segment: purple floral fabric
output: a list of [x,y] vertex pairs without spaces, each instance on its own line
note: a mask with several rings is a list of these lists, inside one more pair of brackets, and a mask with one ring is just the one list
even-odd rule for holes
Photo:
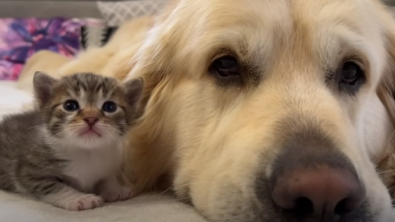
[[40,50],[50,50],[69,57],[74,56],[78,51],[80,47],[79,40],[81,26],[96,25],[100,25],[100,21],[96,20],[58,18],[46,19],[31,18],[21,19],[0,19],[0,80],[16,80],[18,77],[26,61],[31,55]]

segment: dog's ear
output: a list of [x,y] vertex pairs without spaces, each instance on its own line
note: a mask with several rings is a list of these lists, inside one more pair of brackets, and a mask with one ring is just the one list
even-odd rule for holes
[[180,0],[174,0],[169,2],[161,14],[155,19],[155,23],[145,38],[145,41],[129,63],[132,64],[132,70],[127,74],[126,79],[138,77],[142,77],[144,80],[144,92],[141,101],[141,107],[144,107],[160,84],[165,81],[166,77],[170,74],[175,74],[174,69],[176,53],[182,33],[185,28],[179,26],[185,24],[171,13],[173,12]]
[[377,91],[379,97],[381,101],[384,105],[387,111],[390,118],[390,120],[393,126],[395,127],[395,105],[394,88],[393,83],[390,82],[394,80],[388,80],[388,77],[384,77],[382,82],[378,88]]
[[386,108],[392,123],[395,127],[395,20],[393,19],[393,15],[383,8],[383,10],[381,14],[383,22],[383,26],[385,31],[383,33],[386,40],[387,58],[387,63],[380,83],[377,90],[378,95],[380,99]]
[[[177,46],[182,37],[180,33],[186,29],[179,26],[185,24],[179,16],[173,15],[173,11],[177,8],[174,4],[178,4],[177,0],[173,0],[156,20],[154,25],[145,37],[144,41],[130,61],[132,68],[124,80],[140,77],[144,79],[144,87],[139,106],[139,117],[137,126],[131,131],[130,138],[127,142],[124,156],[125,158],[123,169],[127,180],[132,182],[136,190],[154,189],[158,179],[162,176],[166,174],[167,169],[170,165],[169,153],[172,152],[168,144],[172,144],[171,137],[167,134],[173,131],[162,127],[170,125],[162,123],[168,119],[163,117],[167,111],[166,107],[171,97],[170,95],[174,85],[172,81],[177,81],[176,73],[182,72],[175,66],[176,57],[178,52]],[[133,147],[144,147],[144,149],[136,149]],[[155,155],[146,155],[150,153],[155,153]],[[146,164],[155,162],[155,164]],[[138,180],[135,179],[138,174]]]

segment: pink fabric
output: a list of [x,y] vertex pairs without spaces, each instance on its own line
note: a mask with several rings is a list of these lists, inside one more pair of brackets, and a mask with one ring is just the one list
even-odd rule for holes
[[17,80],[20,73],[27,59],[36,52],[42,50],[50,50],[61,54],[70,57],[74,56],[80,48],[79,40],[80,36],[80,29],[82,26],[101,25],[100,20],[86,19],[75,19],[59,18],[43,19],[33,18],[19,19],[5,18],[0,20],[0,80]]

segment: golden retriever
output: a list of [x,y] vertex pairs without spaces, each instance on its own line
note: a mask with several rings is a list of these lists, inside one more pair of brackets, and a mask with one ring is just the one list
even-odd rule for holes
[[[144,98],[141,103],[142,114],[138,125],[131,133],[127,145],[126,175],[141,192],[160,186],[172,188],[180,199],[189,202],[211,222],[259,222],[311,221],[322,222],[395,222],[390,195],[384,183],[391,184],[391,177],[383,180],[372,161],[376,161],[384,169],[394,165],[394,159],[386,158],[393,153],[392,139],[394,107],[392,93],[395,89],[395,24],[391,15],[380,1],[376,0],[173,0],[159,17],[136,20],[122,26],[107,46],[89,51],[58,69],[58,73],[65,74],[80,71],[90,71],[123,78],[143,77],[145,82]],[[29,69],[47,69],[31,65]],[[50,59],[57,60],[57,55],[52,54]]]

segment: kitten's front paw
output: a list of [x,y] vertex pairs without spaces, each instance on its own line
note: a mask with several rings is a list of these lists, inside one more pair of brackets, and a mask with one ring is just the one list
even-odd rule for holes
[[106,202],[111,202],[122,201],[127,200],[131,198],[135,195],[133,188],[125,186],[124,186],[119,187],[119,188],[102,193],[102,196]]
[[68,210],[75,211],[80,211],[92,209],[99,207],[102,205],[103,205],[103,201],[102,197],[97,196],[92,194],[87,194],[73,199],[66,205],[66,209]]

